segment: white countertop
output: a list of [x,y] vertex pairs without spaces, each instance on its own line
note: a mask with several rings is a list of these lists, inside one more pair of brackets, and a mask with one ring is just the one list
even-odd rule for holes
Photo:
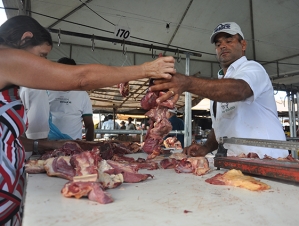
[[[172,169],[160,169],[151,171],[147,170],[140,170],[139,173],[148,173],[154,175],[154,179],[149,179],[143,182],[132,184],[124,184],[114,189],[106,190],[114,197],[114,202],[106,205],[91,201],[86,198],[77,199],[63,197],[60,192],[63,186],[67,181],[61,178],[49,177],[45,174],[30,174],[28,179],[23,226],[43,225],[68,226],[72,225],[81,226],[105,225],[121,226],[126,225],[135,226],[158,226],[162,225],[179,226],[186,225],[190,226],[197,225],[270,225],[283,225],[292,226],[299,225],[299,183],[254,177],[270,185],[272,189],[261,192],[255,192],[240,188],[208,184],[204,180],[224,171],[214,170],[203,176],[196,176],[192,174],[178,174]],[[192,211],[184,214],[184,210]]]

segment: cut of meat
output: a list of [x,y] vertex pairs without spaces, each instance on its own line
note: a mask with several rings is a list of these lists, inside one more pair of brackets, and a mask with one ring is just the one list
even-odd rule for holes
[[102,187],[100,183],[90,182],[69,182],[64,185],[64,186],[61,191],[62,195],[66,197],[71,197],[80,198],[83,196],[88,196],[88,197],[91,201],[95,201],[102,204],[105,204],[113,202],[113,200],[111,196],[108,192],[103,191]]
[[165,148],[169,148],[182,149],[182,146],[180,141],[176,139],[178,138],[174,136],[175,137],[169,137],[163,141],[163,143],[165,147]]
[[129,183],[135,183],[143,181],[150,177],[153,178],[153,176],[149,174],[142,174],[138,173],[138,166],[134,166],[122,163],[119,163],[111,160],[107,160],[107,163],[113,168],[108,170],[104,173],[113,174],[117,174],[121,173],[122,174],[124,178],[124,182]]
[[28,160],[25,164],[25,171],[30,174],[45,173],[46,171],[44,167],[44,164],[45,160]]
[[245,188],[252,191],[259,191],[266,190],[271,188],[270,186],[264,183],[257,180],[250,176],[246,176],[239,170],[232,169],[223,174],[218,174],[211,178],[204,180],[207,182],[211,184],[218,185],[226,185],[238,187]]
[[203,157],[190,157],[190,158],[179,160],[181,161],[177,161],[178,163],[175,168],[175,171],[178,173],[192,173],[195,175],[200,176],[205,174],[210,170],[209,165],[207,158]]
[[53,150],[54,151],[49,151],[42,155],[41,158],[43,160],[45,160],[49,158],[55,157],[66,156],[71,156],[75,154],[81,153],[84,150],[75,142],[72,141],[64,143],[64,144],[61,148]]
[[118,84],[118,86],[120,93],[123,97],[127,97],[129,95],[130,89],[129,82],[126,82]]
[[62,156],[60,157],[46,159],[44,163],[44,167],[46,171],[48,176],[55,176],[63,178],[70,180],[72,180],[75,175],[76,177],[76,172],[72,165],[70,163],[71,156]]
[[167,158],[163,159],[161,162],[160,160],[160,164],[161,168],[166,169],[173,169],[175,168],[177,164],[177,160],[173,158]]
[[188,157],[187,156],[187,155],[183,153],[174,153],[170,155],[169,158],[173,158],[177,160],[181,160]]
[[122,184],[124,181],[123,175],[121,173],[117,174],[111,174],[105,173],[108,171],[114,168],[108,164],[106,160],[103,160],[99,162],[98,167],[98,178],[99,182],[103,185],[104,188],[114,188]]
[[191,172],[194,174],[198,176],[204,175],[205,174],[210,170],[209,166],[209,162],[208,162],[207,158],[203,157],[191,157],[186,160],[189,161],[191,163],[193,171]]
[[148,154],[148,159],[152,159],[161,154],[161,146],[163,142],[163,137],[164,137],[170,132],[172,128],[171,124],[168,119],[170,115],[168,111],[168,108],[160,106],[157,107],[153,109],[152,109],[145,114],[151,119],[149,120],[150,126],[146,135],[144,144],[142,148],[144,152]]
[[71,157],[70,162],[73,167],[76,171],[76,176],[80,176],[92,174],[97,174],[98,172],[98,163],[100,158],[99,155],[99,150],[95,148],[91,151],[85,151],[79,154],[76,154]]

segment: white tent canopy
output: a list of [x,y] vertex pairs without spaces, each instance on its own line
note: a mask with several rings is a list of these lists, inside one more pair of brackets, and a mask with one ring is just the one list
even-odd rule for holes
[[[120,66],[139,64],[152,60],[154,56],[161,52],[165,55],[173,55],[182,57],[181,61],[176,63],[177,72],[185,73],[186,62],[184,52],[201,53],[201,57],[191,56],[189,74],[207,78],[215,78],[219,67],[215,56],[214,46],[208,41],[212,31],[220,22],[235,21],[240,25],[248,43],[246,54],[249,59],[253,59],[264,65],[276,88],[284,90],[288,88],[295,91],[299,86],[299,59],[297,39],[299,32],[299,3],[295,0],[190,0],[186,1],[176,0],[124,0],[120,1],[102,0],[22,0],[3,0],[8,17],[21,13],[30,15],[47,28],[58,31],[78,34],[83,37],[65,34],[52,33],[53,39],[56,43],[48,59],[55,61],[61,57],[66,56],[72,57],[78,64],[97,63]],[[139,107],[139,102],[146,89],[147,81],[131,82],[131,94],[129,98],[123,100],[115,87],[90,92],[90,96],[95,107],[103,109],[131,109]],[[116,39],[116,28],[123,28],[130,31],[130,38],[123,44],[115,42],[98,40],[97,38]],[[142,47],[143,46],[150,45],[178,50],[180,54],[174,52]],[[202,98],[192,94],[193,106]],[[179,108],[184,107],[184,96],[178,103]],[[128,45],[129,42],[137,43],[142,46]],[[96,38],[91,40],[91,36]]]

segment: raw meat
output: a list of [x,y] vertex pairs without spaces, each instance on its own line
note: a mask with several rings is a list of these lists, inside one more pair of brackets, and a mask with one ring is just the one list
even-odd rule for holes
[[245,188],[252,191],[260,191],[270,189],[270,186],[264,183],[254,179],[254,178],[250,176],[246,176],[239,170],[232,169],[223,174],[218,174],[211,178],[204,180],[207,182],[211,184],[218,185],[226,185],[238,187]]
[[195,175],[200,176],[205,174],[210,170],[209,165],[207,158],[203,157],[190,157],[190,158],[179,160],[177,166],[176,164],[175,171],[178,173],[192,173]]
[[113,202],[113,200],[111,196],[108,192],[103,191],[103,189],[100,183],[92,182],[69,182],[64,185],[64,186],[61,191],[62,195],[66,197],[71,197],[80,198],[83,196],[88,196],[88,197],[91,201],[95,201],[102,204],[107,204]]
[[76,171],[76,176],[80,176],[92,174],[97,174],[98,172],[98,163],[100,158],[99,155],[99,150],[96,148],[95,148],[91,151],[86,151],[79,154],[76,154],[71,157],[70,162],[73,167]]
[[168,108],[161,106],[156,106],[158,107],[152,109],[145,114],[147,116],[151,119],[149,120],[150,126],[146,134],[145,141],[143,147],[143,151],[148,154],[148,159],[152,159],[161,154],[161,146],[163,142],[163,138],[170,132],[172,128],[171,124],[168,119],[170,115],[169,116]]
[[71,156],[59,156],[61,157],[50,158],[44,161],[44,167],[46,171],[48,176],[55,176],[70,180],[72,180],[73,177],[76,176],[76,172],[72,165],[70,163]]
[[122,83],[118,84],[118,86],[120,93],[123,97],[127,97],[129,95],[130,89],[129,82],[124,82],[126,83]]
[[164,140],[163,143],[165,147],[165,148],[169,148],[182,149],[182,146],[180,141],[176,139],[178,138],[175,136],[171,137],[169,137]]
[[25,164],[25,169],[26,173],[33,174],[41,173],[45,173],[46,171],[44,167],[44,164],[45,160],[28,160]]
[[142,174],[138,173],[138,166],[134,166],[117,162],[111,160],[107,160],[107,163],[113,168],[108,170],[104,173],[113,174],[117,174],[121,173],[122,174],[124,178],[124,182],[129,183],[135,183],[143,181],[150,177],[152,178],[154,177],[150,174]]

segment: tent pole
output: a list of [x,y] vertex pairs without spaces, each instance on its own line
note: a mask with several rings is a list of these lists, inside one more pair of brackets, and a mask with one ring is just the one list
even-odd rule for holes
[[[185,92],[185,122],[184,135],[185,133],[184,140],[184,147],[190,146],[192,141],[192,117],[191,110],[192,106],[191,101],[191,95],[189,92]],[[189,76],[190,60],[190,53],[186,53],[186,66],[185,75],[188,76]]]

